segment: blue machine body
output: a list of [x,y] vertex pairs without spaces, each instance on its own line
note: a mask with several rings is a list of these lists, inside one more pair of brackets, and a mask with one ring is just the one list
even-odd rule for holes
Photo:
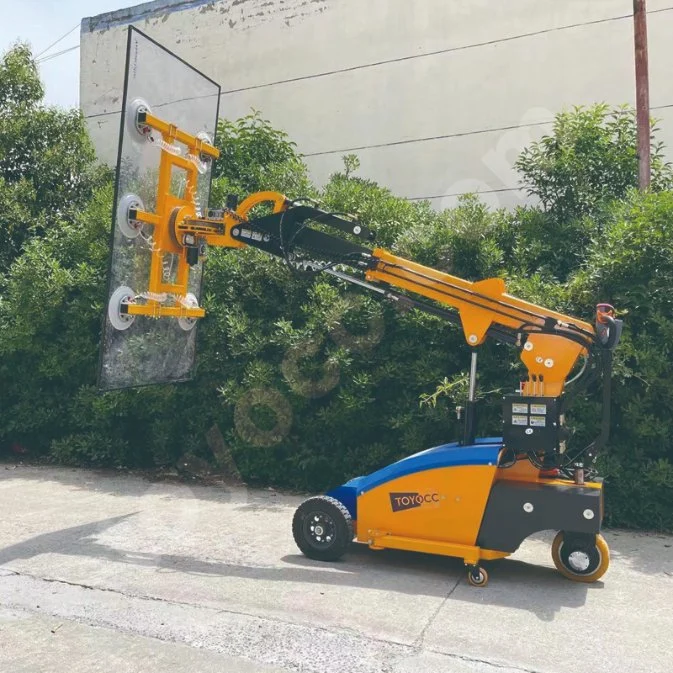
[[456,466],[496,464],[502,445],[502,437],[477,438],[474,444],[466,445],[456,442],[441,445],[418,452],[393,463],[368,475],[356,477],[329,491],[325,494],[340,501],[348,510],[353,520],[357,520],[357,498],[362,494],[385,483],[406,475],[433,469]]

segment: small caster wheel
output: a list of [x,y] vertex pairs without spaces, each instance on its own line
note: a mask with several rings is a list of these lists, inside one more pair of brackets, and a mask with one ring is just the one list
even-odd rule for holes
[[552,559],[558,571],[565,577],[573,581],[587,583],[595,582],[603,576],[609,567],[610,557],[608,545],[602,535],[578,535],[562,531],[556,535],[552,545]]
[[475,587],[485,587],[488,582],[488,575],[487,571],[483,568],[477,566],[473,566],[468,569],[468,580],[469,584]]
[[314,560],[327,561],[336,561],[343,555],[353,540],[354,534],[352,521],[349,511],[341,502],[334,498],[327,496],[317,496],[308,499],[299,506],[293,518],[292,528],[295,542],[304,555]]

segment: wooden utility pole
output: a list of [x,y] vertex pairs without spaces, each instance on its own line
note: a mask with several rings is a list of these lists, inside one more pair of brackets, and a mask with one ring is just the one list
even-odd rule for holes
[[650,118],[647,27],[646,0],[633,0],[634,24],[636,99],[637,125],[639,172],[639,188],[644,191],[649,187],[651,170],[650,149]]

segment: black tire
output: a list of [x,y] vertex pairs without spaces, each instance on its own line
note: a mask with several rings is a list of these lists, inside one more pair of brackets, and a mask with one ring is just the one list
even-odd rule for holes
[[322,561],[334,561],[340,559],[354,539],[352,519],[348,510],[340,501],[328,496],[315,496],[303,502],[297,509],[293,518],[292,528],[295,542],[303,554],[312,559]]

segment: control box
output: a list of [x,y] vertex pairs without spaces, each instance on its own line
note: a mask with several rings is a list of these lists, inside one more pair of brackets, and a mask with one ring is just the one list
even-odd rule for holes
[[562,428],[561,415],[561,397],[530,397],[513,394],[503,397],[503,442],[506,447],[518,453],[537,452],[543,452],[547,454],[557,454],[563,452],[565,432]]

